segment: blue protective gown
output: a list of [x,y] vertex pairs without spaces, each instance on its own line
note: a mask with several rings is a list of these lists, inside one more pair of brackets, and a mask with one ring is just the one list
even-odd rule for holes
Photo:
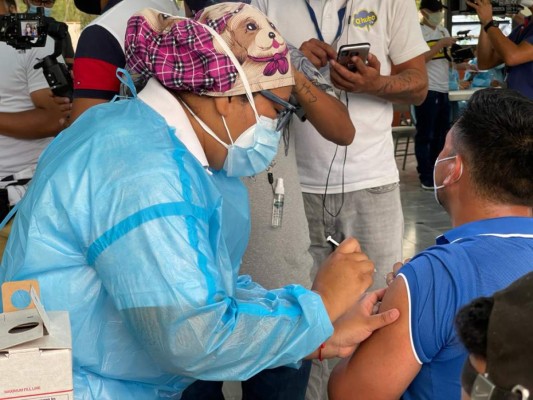
[[[239,263],[247,243],[249,231],[249,214],[246,190],[237,178],[229,178],[222,172],[209,173],[176,136],[163,117],[138,98],[94,107],[86,112],[68,129],[59,135],[43,153],[29,191],[20,204],[0,271],[0,282],[36,278],[40,284],[42,301],[48,310],[69,310],[73,337],[75,399],[137,399],[180,398],[182,390],[196,379],[215,380],[245,380],[263,369],[296,362],[313,351],[332,334],[332,327],[319,296],[295,284],[269,292],[252,282],[248,276],[238,276]],[[192,129],[187,121],[179,129]]]

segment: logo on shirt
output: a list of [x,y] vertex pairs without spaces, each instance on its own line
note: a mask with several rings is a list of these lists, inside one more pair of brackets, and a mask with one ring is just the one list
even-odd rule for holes
[[376,13],[373,11],[361,10],[353,14],[352,19],[354,27],[365,28],[368,30],[376,23],[378,19]]

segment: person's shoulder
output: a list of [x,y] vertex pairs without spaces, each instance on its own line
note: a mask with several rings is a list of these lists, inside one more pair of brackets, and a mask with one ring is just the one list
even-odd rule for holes
[[400,271],[408,280],[415,279],[418,281],[432,281],[447,280],[455,275],[454,270],[460,268],[455,261],[464,251],[456,244],[448,244],[446,245],[440,245],[432,246],[414,256],[409,262],[404,265]]
[[106,61],[118,66],[123,66],[124,53],[119,43],[112,33],[102,26],[96,25],[91,25],[84,29],[80,37],[76,48],[75,59],[86,58]]
[[100,40],[107,40],[114,39],[114,37],[109,31],[109,30],[102,26],[95,24],[88,26],[82,31],[78,42],[78,46],[82,46],[88,43],[101,43]]

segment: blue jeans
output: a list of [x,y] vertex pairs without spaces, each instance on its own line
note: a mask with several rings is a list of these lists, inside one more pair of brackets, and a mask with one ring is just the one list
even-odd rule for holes
[[425,100],[420,106],[415,106],[416,125],[415,146],[415,153],[418,165],[417,168],[419,175],[420,182],[427,186],[433,186],[433,170],[434,164],[439,154],[444,146],[445,138],[450,126],[450,107],[448,94],[434,91],[429,91]]
[[[399,182],[386,185],[345,193],[343,203],[342,194],[327,194],[325,200],[323,195],[319,194],[303,193],[304,203],[310,234],[311,243],[310,252],[314,260],[313,274],[334,249],[332,245],[325,239],[330,235],[339,242],[350,236],[355,237],[359,242],[362,249],[374,263],[377,271],[374,275],[374,283],[371,289],[386,288],[385,275],[391,271],[394,263],[402,260],[403,226],[404,222],[400,196]],[[328,210],[334,213],[343,205],[340,212],[335,218],[323,210],[323,200]]]
[[[243,395],[242,400],[304,400],[312,362],[307,360],[302,362],[301,368],[297,369],[286,367],[281,367],[264,370],[246,381],[242,381],[242,389]],[[223,382],[203,381],[196,381],[184,391],[181,400],[225,400],[222,391]]]

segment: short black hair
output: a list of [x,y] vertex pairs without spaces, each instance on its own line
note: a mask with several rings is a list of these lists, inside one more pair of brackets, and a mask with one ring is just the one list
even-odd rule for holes
[[533,207],[533,101],[513,90],[490,88],[477,91],[472,96],[464,112],[454,127],[453,140],[455,148],[469,166],[476,191],[483,196],[499,203]]
[[490,316],[493,308],[494,302],[493,297],[480,297],[460,309],[456,316],[455,321],[456,328],[458,335],[468,352],[477,356],[480,356],[486,359],[487,355],[487,334]]

